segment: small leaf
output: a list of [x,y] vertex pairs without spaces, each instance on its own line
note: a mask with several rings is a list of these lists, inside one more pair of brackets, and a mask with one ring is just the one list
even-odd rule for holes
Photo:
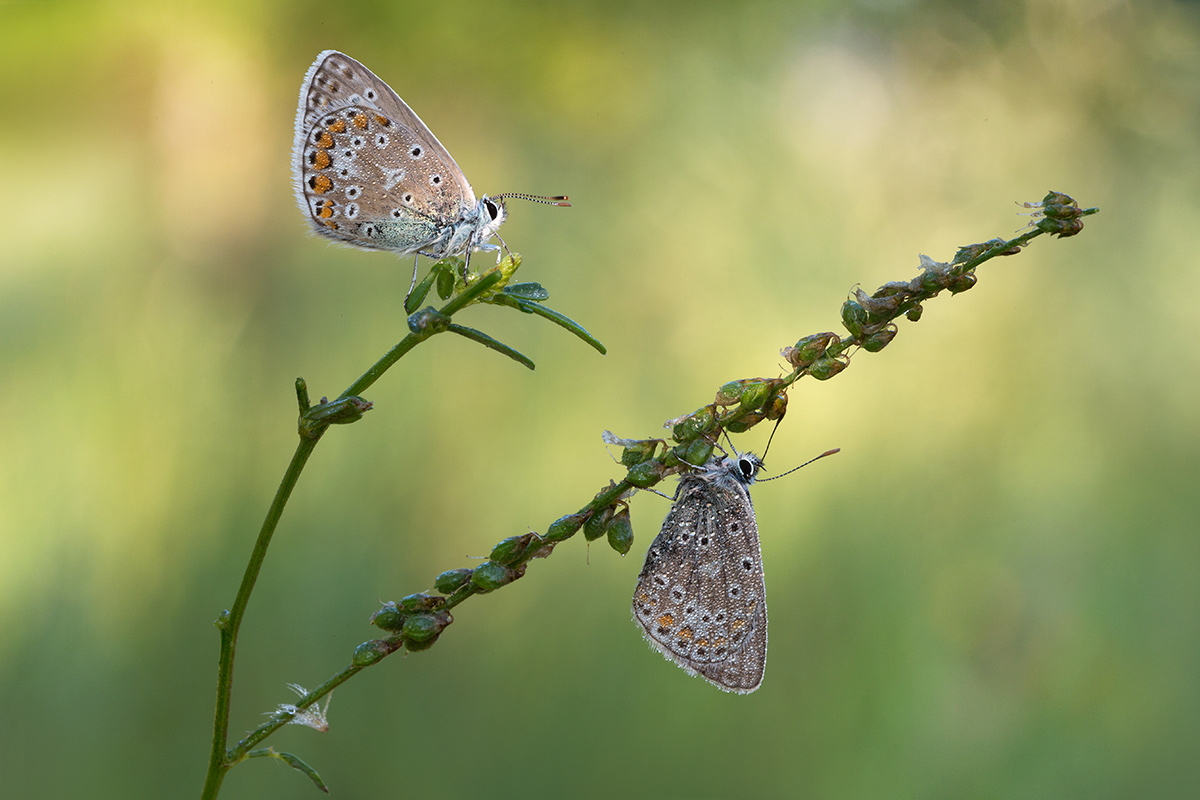
[[406,299],[404,305],[405,310],[408,314],[412,314],[419,307],[426,297],[435,280],[442,271],[435,266],[413,289]]
[[475,329],[451,323],[447,329],[503,354],[522,364],[532,370],[535,366],[534,362],[516,350]]
[[455,282],[454,275],[452,271],[443,267],[438,270],[438,274],[436,280],[438,296],[443,300],[449,299],[453,293]]
[[247,758],[258,757],[271,757],[280,760],[309,777],[318,789],[329,795],[330,790],[318,773],[303,760],[291,753],[275,751],[272,747],[247,753]]
[[514,284],[509,286],[505,289],[505,293],[521,299],[536,301],[543,301],[549,299],[549,291],[536,282],[528,282],[526,283]]
[[586,331],[583,327],[573,320],[560,313],[535,302],[516,299],[516,304],[519,309],[528,313],[532,313],[542,316],[569,331],[591,346],[604,356],[607,352],[605,346]]

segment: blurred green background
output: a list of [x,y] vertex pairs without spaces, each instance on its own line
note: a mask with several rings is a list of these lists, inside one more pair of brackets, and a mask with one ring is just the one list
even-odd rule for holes
[[[836,381],[799,383],[768,459],[776,472],[834,446],[843,453],[755,492],[772,618],[766,683],[752,696],[728,696],[668,664],[644,644],[627,610],[637,570],[669,504],[647,493],[634,499],[635,549],[627,558],[576,537],[506,590],[468,601],[432,651],[390,658],[333,693],[328,734],[291,725],[268,741],[315,764],[338,797],[1007,798],[1195,796],[1200,735],[1200,323],[1200,7],[1182,2],[1011,2],[487,3],[451,2],[6,3],[0,9],[6,238],[0,273],[0,793],[9,797],[182,798],[199,794],[209,745],[218,640],[211,620],[231,603],[255,533],[295,443],[294,378],[305,376],[314,397],[337,394],[404,334],[408,260],[336,247],[307,234],[288,184],[293,115],[301,76],[321,49],[340,48],[378,72],[428,121],[480,192],[569,193],[570,210],[512,202],[504,237],[559,308],[606,342],[607,358],[541,320],[488,306],[462,317],[533,357],[536,373],[464,340],[442,336],[421,347],[368,392],[376,410],[323,439],[284,517],[241,633],[231,729],[234,739],[291,696],[284,684],[315,685],[347,663],[379,601],[426,589],[440,570],[478,563],[497,539],[544,527],[620,475],[599,435],[654,436],[664,420],[697,408],[727,379],[781,374],[780,347],[836,325],[847,290],[915,276],[920,252],[946,261],[960,245],[1011,234],[1026,222],[1014,204],[1058,189],[1102,210],[1075,240],[1038,239],[1025,254],[985,264],[974,292],[940,297],[880,355],[861,353]],[[303,776],[260,759],[230,773],[222,798],[317,797]],[[735,441],[762,451],[765,426]]]

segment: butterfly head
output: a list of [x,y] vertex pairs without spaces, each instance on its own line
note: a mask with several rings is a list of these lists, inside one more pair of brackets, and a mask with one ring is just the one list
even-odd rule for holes
[[751,452],[728,455],[716,455],[702,468],[701,473],[708,481],[721,481],[732,480],[745,486],[754,482],[759,471],[763,465],[763,460]]
[[762,459],[752,453],[740,453],[736,458],[732,466],[738,480],[747,485],[753,483],[759,470],[763,465]]
[[477,243],[485,243],[496,234],[506,219],[507,213],[503,196],[493,198],[483,195],[479,201],[477,207],[477,213],[479,225],[476,236]]

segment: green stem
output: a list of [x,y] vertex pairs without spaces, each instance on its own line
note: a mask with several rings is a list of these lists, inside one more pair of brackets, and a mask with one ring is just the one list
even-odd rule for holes
[[[312,438],[302,437],[272,502],[257,539],[232,608],[221,615],[216,622],[221,638],[216,704],[210,760],[201,796],[202,800],[212,800],[218,796],[224,777],[233,766],[244,758],[248,749],[288,721],[273,721],[261,726],[230,751],[226,751],[233,678],[233,667],[239,628],[272,537],[289,498],[309,457],[320,439],[319,435]],[[440,331],[429,330],[407,335],[340,395],[339,399],[361,394],[401,358],[421,342]],[[502,280],[503,276],[494,270],[444,305],[440,313],[448,317],[472,303]],[[352,666],[340,672],[308,696],[302,709],[363,668]]]
[[[422,341],[431,336],[433,331],[420,334],[411,333],[397,344],[339,396],[339,399],[355,395],[360,395],[382,376],[390,367]],[[499,272],[494,271],[485,275],[476,283],[448,302],[438,311],[448,318],[479,298],[479,296],[497,284],[503,277]]]
[[288,500],[308,459],[320,439],[301,439],[272,502],[257,539],[232,608],[217,619],[221,641],[215,719],[209,767],[201,797],[206,800],[217,797],[224,777],[234,762],[229,760],[225,751],[227,741],[234,658],[239,628],[272,537]]

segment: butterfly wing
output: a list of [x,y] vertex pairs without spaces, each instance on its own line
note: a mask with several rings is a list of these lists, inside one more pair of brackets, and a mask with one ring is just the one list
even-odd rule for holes
[[365,248],[412,252],[428,247],[477,203],[475,196],[461,169],[433,134],[396,93],[361,63],[337,51],[324,51],[310,68],[302,86],[297,113],[293,165],[297,202],[319,233]]
[[761,683],[765,667],[767,618],[760,548],[756,523],[747,489],[730,478],[695,475],[682,479],[677,497],[648,553],[634,594],[633,614],[650,644],[691,674],[699,674],[722,690],[743,693],[754,691]]

